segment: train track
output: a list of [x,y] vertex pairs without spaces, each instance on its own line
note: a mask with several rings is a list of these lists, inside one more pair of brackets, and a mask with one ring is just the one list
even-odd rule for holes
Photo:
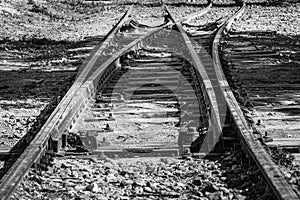
[[[223,72],[219,56],[219,48],[220,41],[227,33],[235,19],[241,16],[245,8],[245,4],[239,1],[240,8],[232,17],[220,24],[218,30],[189,36],[180,22],[199,16],[199,13],[177,21],[168,7],[164,6],[168,16],[163,24],[156,26],[148,26],[135,21],[128,20],[133,10],[132,5],[118,23],[105,38],[104,42],[95,49],[84,64],[75,82],[48,119],[36,136],[29,139],[30,143],[21,155],[17,158],[10,154],[12,165],[0,182],[0,197],[7,200],[32,166],[38,169],[43,169],[51,160],[56,153],[77,154],[80,146],[83,153],[87,150],[93,154],[104,154],[108,156],[130,157],[139,156],[178,156],[191,151],[199,156],[204,156],[213,154],[219,155],[233,148],[238,142],[251,160],[257,165],[268,184],[278,199],[298,199],[297,195],[284,178],[282,173],[273,162],[260,143],[255,139],[239,105],[230,88]],[[205,134],[200,141],[196,130],[199,126]],[[204,14],[212,7],[210,2],[207,8],[200,13]]]
[[[225,45],[222,47],[223,51],[222,60],[223,67],[226,68],[228,75],[237,79],[239,87],[235,89],[246,101],[240,105],[247,109],[250,123],[255,127],[258,137],[260,135],[269,148],[280,148],[295,154],[295,160],[299,161],[299,151],[300,143],[298,134],[299,128],[297,121],[299,121],[299,73],[294,70],[298,63],[296,55],[299,50],[299,46],[293,37],[279,36],[273,31],[269,31],[253,32],[249,31],[241,32],[238,31],[230,33]],[[243,17],[246,18],[249,12]],[[251,42],[251,47],[247,45]]]

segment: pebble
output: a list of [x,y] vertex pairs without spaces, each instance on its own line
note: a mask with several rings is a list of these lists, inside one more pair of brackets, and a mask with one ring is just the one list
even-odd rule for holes
[[73,188],[78,191],[83,191],[86,187],[81,185],[77,185]]
[[[269,89],[268,86],[255,91],[246,90],[248,85],[254,88],[258,85],[267,85],[275,80],[278,75],[281,68],[285,65],[288,59],[289,69],[285,71],[286,76],[289,77],[290,87],[293,88],[293,80],[292,76],[295,70],[300,66],[295,52],[299,52],[299,43],[298,45],[300,30],[299,22],[300,16],[300,3],[288,3],[285,1],[275,1],[265,0],[261,1],[255,0],[246,0],[246,2],[256,2],[253,4],[248,4],[242,17],[233,24],[232,29],[232,35],[243,35],[242,38],[236,39],[229,37],[227,43],[224,48],[224,61],[230,63],[227,69],[233,69],[232,67],[239,69],[242,65],[238,63],[242,60],[244,64],[252,58],[246,59],[245,57],[232,60],[229,55],[235,54],[238,56],[250,51],[274,50],[280,57],[272,59],[272,70],[264,70],[262,66],[268,65],[270,57],[268,55],[261,57],[255,65],[259,66],[254,73],[253,69],[242,68],[237,72],[231,71],[229,76],[235,77],[236,80],[243,79],[243,81],[238,83],[230,83],[239,87],[237,91],[241,94],[245,92],[248,93],[243,97],[245,102],[239,103],[244,104],[249,100],[253,103],[254,107],[261,107],[255,111],[255,115],[250,114],[249,110],[243,109],[249,122],[258,116],[263,116],[259,120],[256,125],[257,130],[262,133],[268,133],[268,137],[287,137],[289,138],[296,137],[294,131],[287,124],[292,128],[296,121],[282,121],[274,122],[273,117],[282,113],[274,110],[271,112],[263,110],[265,106],[270,110],[278,105],[274,102],[261,100],[257,101],[252,101],[253,97],[269,99],[269,97],[278,96],[282,93],[280,89],[272,91],[272,95],[268,93]],[[270,152],[273,160],[284,171],[289,171],[285,174],[285,178],[296,188],[299,190],[296,179],[300,176],[293,173],[300,167],[294,165],[293,159],[286,157],[282,154]],[[235,180],[231,179],[230,182],[233,185],[240,185],[243,187],[253,182],[242,176]],[[281,102],[293,102],[296,98],[282,99]],[[243,173],[242,169],[235,169],[232,173],[239,174]],[[255,4],[259,2],[270,3],[269,5],[265,5]],[[255,78],[244,80],[244,76],[250,76]],[[238,42],[239,46],[234,47],[230,45]],[[290,118],[294,115],[296,118],[297,113],[290,114]],[[277,80],[277,84],[284,83]],[[239,178],[243,181],[238,181]],[[264,74],[261,73],[263,69]]]
[[[238,22],[239,23],[234,24],[233,28],[238,31],[258,31],[256,30],[264,31],[268,31],[270,30],[275,31],[280,34],[287,35],[294,35],[296,36],[300,34],[299,22],[298,20],[300,15],[298,11],[299,11],[300,4],[294,4],[291,6],[275,6],[249,5],[246,10],[245,14],[243,16]],[[273,20],[267,20],[271,18]]]
[[96,193],[101,191],[101,187],[100,189],[97,183],[93,183],[89,184],[86,188],[86,190],[93,192],[95,192]]
[[201,186],[202,185],[202,181],[200,177],[196,177],[193,181],[193,184],[199,186]]
[[[32,171],[29,172],[31,178],[25,180],[25,184],[21,184],[15,195],[20,196],[27,192],[29,196],[39,194],[43,196],[52,195],[43,190],[39,185],[42,180],[47,180],[47,184],[43,184],[43,188],[52,188],[52,190],[62,190],[62,197],[66,196],[74,198],[77,197],[83,198],[112,199],[117,196],[121,199],[131,199],[132,196],[144,196],[150,199],[159,199],[159,195],[169,196],[173,198],[194,199],[232,199],[235,194],[240,194],[255,186],[249,185],[245,185],[241,190],[240,186],[248,182],[240,180],[243,179],[249,180],[251,176],[260,177],[256,175],[250,173],[257,169],[243,169],[242,166],[232,163],[232,160],[209,161],[200,159],[196,160],[182,160],[166,158],[162,159],[148,158],[145,160],[138,158],[130,160],[119,159],[113,160],[119,168],[118,170],[110,168],[112,162],[106,162],[98,158],[91,162],[91,159],[81,159],[75,157],[71,159],[58,158],[54,160],[54,165],[41,176],[36,174]],[[144,173],[143,168],[148,165],[152,165],[155,170]],[[64,176],[64,180],[59,179]],[[236,188],[240,188],[239,192]],[[242,195],[238,198],[243,198]]]
[[230,194],[230,190],[224,187],[222,187],[218,188],[226,194]]
[[152,189],[149,187],[144,187],[144,191],[150,193],[152,192]]
[[[238,165],[231,166],[229,163],[228,169],[226,164],[221,166],[216,162],[206,162],[202,160],[198,161],[188,156],[188,161],[179,161],[175,159],[162,158],[159,162],[133,163],[124,163],[118,166],[115,160],[109,159],[103,154],[98,158],[92,158],[87,162],[84,160],[76,159],[54,160],[54,166],[46,173],[48,178],[54,175],[58,177],[75,178],[67,181],[60,180],[56,182],[50,178],[48,184],[57,189],[62,188],[64,183],[68,187],[72,187],[75,189],[68,189],[63,195],[71,195],[75,197],[90,198],[94,197],[92,193],[98,193],[96,199],[114,199],[109,197],[114,193],[118,194],[122,193],[122,195],[115,195],[123,198],[121,199],[128,199],[133,193],[140,194],[144,194],[144,192],[156,192],[169,191],[169,195],[183,195],[204,200],[222,198],[222,192],[233,199],[233,193],[229,188],[234,187],[229,185],[234,182],[240,182],[253,176],[252,169],[244,169]],[[27,196],[39,196],[44,197],[51,194],[42,190],[39,177],[25,180],[26,184],[22,184],[16,194],[18,197]],[[197,195],[190,195],[192,192],[201,190],[206,197],[204,197],[198,191]],[[236,195],[241,199],[246,198],[241,195]],[[79,179],[77,183],[70,181]],[[28,193],[24,190],[28,186]],[[225,162],[233,162],[230,159]],[[219,187],[219,183],[225,186]],[[186,187],[188,189],[177,189]],[[203,184],[206,187],[200,188]],[[247,175],[248,171],[251,176]],[[103,183],[99,184],[100,180]],[[202,190],[209,190],[209,192]]]

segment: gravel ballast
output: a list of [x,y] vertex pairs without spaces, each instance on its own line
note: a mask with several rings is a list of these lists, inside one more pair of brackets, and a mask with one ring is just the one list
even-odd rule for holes
[[12,199],[17,199],[22,196],[23,199],[104,199],[199,199],[203,200],[214,199],[255,199],[259,197],[272,198],[269,190],[259,173],[259,170],[252,166],[248,167],[239,164],[241,153],[234,156],[228,156],[222,159],[214,161],[210,160],[196,159],[189,157],[185,159],[169,158],[151,158],[111,159],[102,154],[98,157],[74,158],[59,158],[54,160],[53,166],[48,168],[46,172],[38,173],[32,170],[24,181],[17,190]]

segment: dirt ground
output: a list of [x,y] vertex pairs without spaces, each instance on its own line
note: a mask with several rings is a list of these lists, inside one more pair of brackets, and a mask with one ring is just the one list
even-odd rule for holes
[[35,122],[37,117],[53,99],[61,99],[71,85],[75,78],[77,71],[84,59],[94,47],[118,21],[125,10],[126,6],[116,6],[97,4],[85,4],[80,1],[66,1],[62,0],[52,1],[26,1],[17,0],[13,1],[1,1],[0,6],[0,72],[0,136],[1,140],[0,145],[1,148],[8,148],[14,145],[20,138],[24,136]]
[[300,137],[299,114],[300,97],[299,82],[299,70],[300,65],[299,61],[300,49],[299,37],[300,33],[300,3],[282,3],[284,4],[267,6],[255,5],[251,5],[247,6],[245,15],[233,26],[232,35],[228,41],[224,59],[228,61],[234,71],[232,74],[239,79],[248,95],[250,101],[254,107],[254,111],[252,117],[257,129],[263,133],[266,133],[272,137]]
[[[0,123],[0,148],[8,148],[14,145],[30,128],[35,122],[40,114],[53,99],[60,99],[71,85],[75,78],[78,69],[84,59],[94,47],[121,17],[126,8],[126,5],[115,7],[111,5],[93,4],[86,4],[79,0],[53,0],[31,0],[27,1],[17,0],[1,0],[0,5]],[[284,52],[289,51],[296,52],[293,59],[279,59],[277,64],[278,70],[285,70],[288,62],[292,64],[298,74],[299,60],[299,4],[284,4],[283,6],[267,7],[256,5],[257,1],[251,1],[253,10],[247,13],[243,19],[243,24],[234,26],[234,31],[244,34],[248,31],[256,32],[260,30],[267,31],[274,31],[282,36],[283,41],[293,41],[298,49],[292,49],[281,44],[277,46],[283,53],[283,57],[290,54]],[[274,116],[282,118],[282,112],[275,113],[274,108],[279,104],[268,104],[272,111],[258,106],[252,116],[257,124],[256,116],[264,119],[261,128],[263,132],[271,129],[277,131],[277,136],[288,135],[280,132],[284,126],[284,131],[291,127],[299,127],[297,121],[289,122],[282,120],[271,121]],[[244,181],[245,174],[249,175],[249,169],[243,170],[237,165],[231,166],[230,183],[235,186],[228,190],[213,187],[214,183],[207,186],[212,187],[214,192],[220,191],[228,196],[236,192],[243,183],[251,185],[257,174],[254,173]],[[86,182],[76,189],[79,197],[86,195],[86,190],[97,190],[97,186],[91,180],[90,176],[94,175],[94,171],[88,173]],[[149,24],[156,25],[163,21],[163,14],[156,15],[161,10],[148,9],[150,15],[138,16],[141,21],[149,17]],[[34,183],[40,177],[32,174],[33,179],[32,184],[41,192],[37,194],[30,187],[24,187],[29,199],[33,196],[43,197],[44,188]],[[291,101],[290,96],[285,95],[280,106],[292,106],[299,105],[299,93]],[[54,189],[65,187],[75,188],[75,184],[63,183],[60,179],[58,184],[54,181],[50,182]],[[299,176],[296,175],[297,171],[292,171],[289,178],[295,182],[294,186],[299,187]],[[256,69],[252,69],[255,79],[244,79],[249,84],[261,79],[257,74]],[[245,186],[245,192],[258,191],[260,184],[259,180],[257,185],[250,190]],[[256,42],[255,46],[272,46],[261,40]],[[278,72],[269,76],[274,80],[278,80]],[[147,193],[151,193],[148,187],[140,186]],[[242,171],[237,182],[235,177],[238,171]],[[211,171],[219,170],[218,175],[221,179],[221,170],[217,167]],[[259,97],[262,95],[254,92],[252,97]],[[72,168],[72,164],[67,163],[64,168]],[[299,135],[299,128],[291,136]],[[241,45],[249,47],[247,41]],[[294,117],[299,115],[298,111],[293,113]],[[62,163],[58,161],[56,165],[61,167]],[[207,167],[206,163],[199,163],[205,167]],[[210,192],[206,194],[204,190],[204,195],[209,196]],[[61,169],[61,175],[66,173]],[[105,162],[95,160],[101,164]],[[244,199],[239,196],[235,199]],[[191,11],[183,11],[184,14]],[[277,94],[267,93],[273,96]],[[46,193],[52,193],[49,189]],[[257,67],[262,63],[258,62]],[[95,167],[95,172],[99,168]],[[224,180],[219,182],[224,184]],[[155,189],[150,187],[151,191]]]
[[[246,12],[241,19],[236,22],[223,48],[223,66],[228,79],[243,110],[249,123],[256,129],[259,136],[267,135],[272,138],[300,138],[299,114],[300,98],[300,90],[299,85],[300,81],[299,66],[300,45],[299,41],[300,29],[299,25],[300,14],[299,10],[300,4],[285,1],[280,4],[262,5],[255,4],[255,1],[249,1],[251,4],[246,7]],[[298,192],[299,190],[299,164],[292,162],[293,156],[280,148],[270,153],[275,163],[279,164],[287,179]]]
[[0,31],[2,39],[19,41],[32,38],[39,39],[37,38],[59,41],[67,40],[68,41],[75,41],[82,40],[85,36],[105,35],[112,27],[120,17],[124,10],[124,6],[115,7],[110,5],[104,6],[100,4],[88,4],[80,3],[83,1],[68,1],[64,0],[44,1],[35,1],[33,0],[29,1],[15,0],[13,1],[3,1],[0,4],[0,12],[1,16],[0,23],[1,27]]

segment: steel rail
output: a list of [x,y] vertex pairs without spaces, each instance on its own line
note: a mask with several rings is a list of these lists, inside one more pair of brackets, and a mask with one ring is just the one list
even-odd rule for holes
[[[100,66],[97,69],[85,82],[80,88],[77,92],[76,96],[70,106],[66,112],[67,117],[65,117],[66,121],[61,123],[57,129],[61,130],[62,129],[67,129],[68,125],[72,126],[72,119],[76,118],[76,115],[83,109],[83,105],[96,94],[94,92],[102,86],[96,86],[100,78],[103,78],[103,74],[112,63],[118,61],[119,57],[123,55],[136,46],[151,35],[152,35],[168,26],[170,26],[173,24],[166,24],[158,28],[152,30],[146,34],[136,39],[129,44],[125,46],[113,55]],[[60,137],[60,131],[51,131],[51,136],[53,140],[58,141]],[[109,71],[109,75],[106,75],[105,80],[100,81],[104,82],[109,79],[109,78],[115,68]],[[85,98],[88,97],[88,99]]]
[[133,6],[130,7],[121,18],[119,21],[111,30],[107,35],[105,41],[96,49],[94,51],[86,63],[83,63],[83,66],[86,65],[85,67],[61,101],[38,133],[35,137],[13,165],[3,177],[0,181],[0,198],[4,200],[9,198],[17,186],[24,176],[29,170],[32,165],[45,154],[46,150],[51,147],[51,143],[49,142],[51,134],[49,134],[49,130],[53,129],[54,125],[58,123],[60,119],[64,118],[65,110],[71,105],[69,105],[76,92],[87,78],[88,74],[90,70],[97,60],[101,54],[101,53],[119,30],[123,24],[128,18],[132,11]]
[[207,13],[212,7],[212,0],[209,0],[208,4],[205,8],[200,11],[193,14],[191,14],[187,16],[182,18],[183,19],[178,20],[179,23],[181,23],[185,21],[189,21],[193,19],[194,18],[199,17]]
[[[167,24],[163,26],[156,29],[152,30],[146,34],[141,36],[122,48],[117,52],[116,52],[107,60],[100,66],[97,69],[84,83],[76,92],[75,98],[72,99],[69,108],[64,113],[69,117],[65,117],[66,121],[62,121],[58,124],[56,124],[56,129],[54,126],[53,129],[54,131],[50,131],[51,136],[54,141],[59,141],[61,133],[55,129],[61,130],[68,129],[68,126],[72,126],[76,122],[72,122],[74,118],[78,117],[78,113],[80,113],[83,108],[87,103],[88,100],[94,97],[96,90],[99,89],[98,82],[101,84],[108,80],[113,73],[116,68],[110,69],[108,73],[104,76],[103,74],[108,68],[111,64],[115,62],[123,55],[129,51],[140,43],[146,38],[160,30],[164,29],[166,27],[172,24]],[[99,81],[102,77],[103,80]]]
[[[283,174],[277,166],[273,162],[260,143],[254,137],[252,132],[249,127],[239,106],[230,88],[222,69],[220,60],[219,55],[218,48],[220,41],[221,37],[229,30],[234,21],[241,17],[245,9],[245,3],[241,0],[237,2],[241,4],[241,8],[230,18],[224,23],[218,31],[214,39],[213,44],[213,59],[216,75],[220,86],[213,89],[221,89],[221,94],[223,94],[225,99],[228,110],[233,120],[236,133],[239,138],[242,145],[246,151],[255,162],[259,168],[268,184],[278,199],[299,199],[299,197],[292,188],[290,184],[286,181]],[[207,78],[205,68],[199,60],[199,59],[195,58],[196,62],[198,62],[195,66],[200,66],[201,70],[205,72],[201,72],[201,76],[204,80]],[[186,34],[179,23],[173,20],[179,30],[186,39],[188,44],[192,49],[191,43],[186,35]],[[215,111],[211,112],[211,116],[218,113],[218,109],[214,109]],[[167,7],[168,12],[172,17],[172,14]],[[210,102],[213,102],[212,98],[210,95]],[[193,54],[193,50],[191,50],[192,55]],[[219,91],[216,93],[220,94]]]
[[213,150],[214,146],[217,142],[222,132],[222,125],[225,120],[225,116],[221,116],[222,112],[222,107],[221,102],[222,100],[217,99],[216,91],[219,91],[218,85],[214,85],[211,80],[203,63],[192,45],[192,42],[183,28],[179,21],[175,21],[173,15],[167,6],[165,6],[167,11],[171,17],[171,18],[176,25],[188,48],[192,58],[192,62],[193,66],[197,69],[198,75],[197,79],[201,80],[201,86],[200,84],[201,89],[206,96],[206,101],[209,105],[210,110],[208,114],[209,127],[207,135],[209,136],[204,139],[209,142],[206,143],[213,145],[208,146],[206,152],[209,152]]
[[253,130],[251,130],[235,97],[227,81],[224,73],[222,67],[219,55],[219,50],[220,40],[227,34],[231,27],[234,22],[242,15],[245,10],[246,4],[241,0],[237,0],[238,3],[242,5],[241,9],[236,13],[222,26],[221,26],[216,35],[213,42],[213,49],[212,47],[214,65],[215,67],[218,79],[227,103],[228,109],[231,115],[233,120],[236,127],[236,133],[240,136],[239,139],[247,153],[249,154],[259,168],[268,184],[278,199],[295,200],[300,198],[292,188],[291,186],[284,177],[284,175],[280,169],[278,168],[264,149],[260,142],[255,139],[253,134]]
[[[83,64],[84,68],[77,78],[75,82],[50,116],[46,122],[27,148],[24,151],[17,160],[11,167],[0,181],[0,198],[4,200],[9,199],[15,190],[19,183],[28,172],[31,166],[37,165],[49,149],[58,149],[59,142],[54,144],[55,137],[61,135],[62,128],[72,123],[73,117],[76,116],[83,110],[84,104],[86,104],[93,93],[91,89],[99,79],[97,79],[98,75],[105,71],[105,67],[101,67],[91,76],[93,85],[90,85],[91,81],[86,81],[90,76],[90,71],[97,61],[99,57],[112,40],[114,36],[128,18],[132,11],[132,5],[126,12],[120,20],[107,35],[101,46],[93,50],[90,57]],[[104,66],[109,66],[110,63],[118,59],[120,55],[124,53],[135,45],[140,42],[148,36],[169,25],[168,24],[154,30],[132,42],[105,62]]]

